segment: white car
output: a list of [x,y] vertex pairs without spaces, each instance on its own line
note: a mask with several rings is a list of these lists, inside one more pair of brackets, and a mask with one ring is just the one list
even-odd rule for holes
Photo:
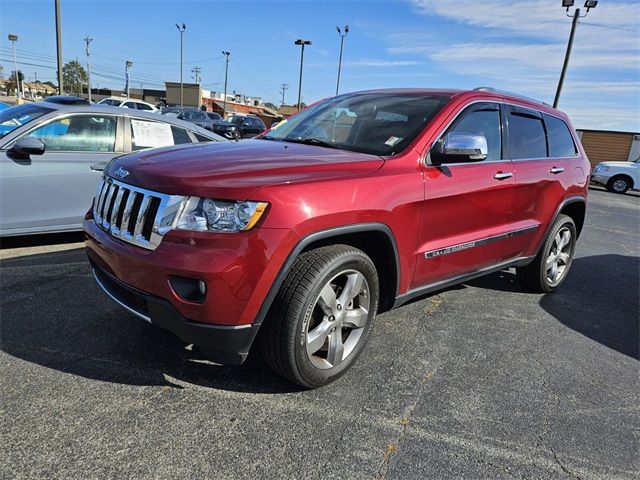
[[632,161],[623,162],[625,161],[604,162],[600,163],[593,169],[592,173],[591,182],[597,184],[605,186],[608,191],[616,193],[624,193],[630,189],[640,189],[640,157]]
[[108,97],[97,102],[97,104],[102,105],[106,105],[133,109],[147,111],[152,111],[154,112],[158,110],[155,106],[146,102],[140,100],[128,98],[120,97]]

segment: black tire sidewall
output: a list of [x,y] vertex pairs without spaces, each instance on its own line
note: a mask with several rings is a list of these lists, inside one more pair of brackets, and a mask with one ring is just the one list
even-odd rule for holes
[[[609,181],[607,185],[607,190],[608,190],[613,193],[624,194],[629,189],[630,185],[628,180],[622,176],[613,176]],[[616,190],[614,187],[614,183],[619,180],[623,180],[625,183],[626,187],[622,190]]]
[[[319,274],[307,295],[302,311],[297,314],[298,319],[295,332],[295,342],[293,346],[295,363],[299,374],[305,384],[316,387],[334,381],[346,372],[352,365],[360,354],[365,344],[376,315],[379,299],[379,284],[378,277],[375,267],[369,258],[364,255],[353,252],[349,252],[333,261],[331,265]],[[317,298],[321,290],[332,277],[345,270],[354,270],[362,273],[365,277],[369,287],[370,304],[368,321],[364,331],[353,351],[339,366],[327,369],[319,369],[313,365],[307,355],[306,348],[306,329]]]

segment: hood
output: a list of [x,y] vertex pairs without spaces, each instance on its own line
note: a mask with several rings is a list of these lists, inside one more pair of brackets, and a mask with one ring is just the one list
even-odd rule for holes
[[[119,157],[113,160],[106,171],[107,175],[130,184],[168,194],[204,196],[225,199],[249,199],[252,193],[262,187],[286,183],[299,183],[364,175],[380,168],[385,161],[377,156],[316,146],[255,139],[236,142],[223,142],[178,146],[147,150]],[[129,172],[124,179],[115,174],[121,167]]]
[[230,122],[225,121],[221,120],[212,120],[212,125],[224,127],[232,126],[237,127],[237,125]]
[[602,162],[597,165],[597,166],[618,167],[638,167],[639,164],[634,162],[628,161],[609,161],[607,162]]

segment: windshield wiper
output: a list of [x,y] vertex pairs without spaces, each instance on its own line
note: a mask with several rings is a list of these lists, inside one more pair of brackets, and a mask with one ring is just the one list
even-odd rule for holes
[[283,140],[288,142],[305,144],[310,145],[316,145],[336,149],[343,149],[342,147],[334,143],[324,141],[320,139],[314,138],[294,139],[284,138]]

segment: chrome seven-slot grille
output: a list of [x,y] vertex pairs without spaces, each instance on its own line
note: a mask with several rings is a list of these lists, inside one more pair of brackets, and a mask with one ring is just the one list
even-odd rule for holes
[[164,234],[172,228],[172,224],[178,210],[182,204],[185,197],[165,194],[148,190],[121,182],[106,176],[99,182],[93,204],[93,214],[96,224],[113,236],[132,244],[152,250],[156,249]]

